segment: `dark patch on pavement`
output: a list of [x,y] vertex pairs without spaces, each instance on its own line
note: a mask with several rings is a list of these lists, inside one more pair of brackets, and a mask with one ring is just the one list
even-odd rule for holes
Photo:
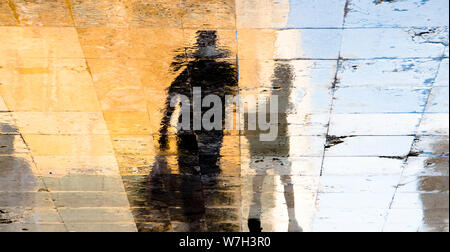
[[325,148],[328,149],[334,146],[344,143],[344,139],[345,139],[351,136],[336,137],[338,136],[327,136],[327,140]]
[[391,159],[402,160],[406,158],[407,157],[399,156],[380,156],[379,158]]
[[373,0],[374,4],[378,5],[384,3],[392,3],[396,1],[394,0],[374,0],[374,2]]

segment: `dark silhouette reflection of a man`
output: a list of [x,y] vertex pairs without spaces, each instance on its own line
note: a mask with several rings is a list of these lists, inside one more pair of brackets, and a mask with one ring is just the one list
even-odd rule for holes
[[[181,231],[205,231],[205,199],[202,187],[202,179],[208,179],[208,185],[214,184],[214,179],[221,171],[219,162],[224,133],[225,95],[232,95],[236,93],[238,81],[236,64],[226,58],[230,53],[217,45],[218,37],[216,31],[197,31],[197,43],[193,47],[185,48],[183,53],[175,57],[172,67],[174,71],[182,71],[168,89],[168,95],[161,124],[159,143],[160,152],[164,153],[168,150],[171,139],[176,138],[178,171],[179,175],[171,174],[166,157],[162,154],[158,156],[150,176],[150,203],[159,208],[181,209],[182,214],[171,214],[171,219],[180,218],[179,222],[185,223]],[[222,129],[211,130],[193,129],[193,88],[201,88],[202,97],[213,94],[218,96],[222,101]],[[171,105],[172,97],[182,95],[189,98],[189,106],[181,107],[181,110],[189,108],[191,128],[178,130],[175,136],[168,136],[168,129],[176,108]],[[211,108],[201,108],[202,115]],[[183,112],[182,110],[178,121],[181,125]]]

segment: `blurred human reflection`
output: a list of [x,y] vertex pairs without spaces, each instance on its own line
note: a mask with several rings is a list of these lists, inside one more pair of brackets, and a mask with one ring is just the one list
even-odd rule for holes
[[[6,134],[1,134],[0,143],[1,146],[0,151],[0,179],[1,177],[0,186],[1,190],[8,192],[27,192],[35,190],[38,183],[29,164],[23,157],[15,155],[15,133],[19,131],[15,126],[1,123],[0,126],[0,131]],[[0,209],[0,224],[9,224],[20,221],[24,217],[26,211],[20,208],[15,208],[12,213],[7,212],[10,210]],[[6,204],[31,207],[34,201],[33,198],[16,196],[12,193],[10,197],[6,197],[2,200],[7,200]]]
[[[181,71],[168,89],[168,93],[160,130],[159,147],[160,155],[158,156],[150,175],[150,183],[151,189],[149,202],[157,207],[181,208],[183,217],[180,221],[186,224],[182,231],[206,231],[205,216],[205,205],[206,201],[202,186],[202,179],[208,179],[210,186],[215,177],[221,172],[220,165],[220,151],[222,147],[225,109],[225,95],[235,95],[238,83],[238,77],[236,64],[226,59],[229,54],[228,50],[218,47],[218,37],[216,31],[197,31],[197,43],[192,47],[184,48],[179,55],[175,57],[172,67],[174,71]],[[212,94],[217,95],[222,101],[222,129],[204,130],[203,128],[199,130],[193,128],[193,94],[194,88],[201,88],[202,97]],[[173,117],[178,116],[178,124],[181,124],[183,120],[182,116],[187,108],[190,115],[190,129],[179,129],[175,136],[170,136],[169,131]],[[168,164],[166,155],[171,145],[171,141],[175,141],[177,161],[178,175],[173,174]],[[171,103],[172,97],[182,95],[189,98],[188,106],[175,106]],[[201,109],[201,116],[211,108],[207,107]],[[177,114],[176,108],[180,110]]]
[[[255,134],[249,134],[248,140],[249,144],[249,151],[251,159],[265,158],[273,156],[273,162],[270,167],[264,166],[264,168],[255,167],[257,173],[253,178],[253,199],[250,208],[248,223],[249,232],[262,232],[261,219],[261,215],[264,210],[261,198],[265,191],[263,185],[266,178],[268,169],[273,169],[275,173],[279,176],[284,187],[284,195],[287,207],[289,222],[288,232],[303,232],[302,228],[300,227],[296,218],[295,209],[295,194],[291,176],[291,163],[289,159],[290,147],[288,132],[288,122],[287,118],[291,105],[289,98],[292,92],[294,75],[292,67],[288,64],[276,64],[272,81],[272,91],[271,95],[275,95],[280,97],[278,106],[279,110],[279,130],[277,139],[270,142],[261,142],[258,137],[254,137]],[[259,132],[255,135],[258,135],[262,132]],[[269,204],[267,201],[263,203]],[[271,190],[269,193],[273,193]]]

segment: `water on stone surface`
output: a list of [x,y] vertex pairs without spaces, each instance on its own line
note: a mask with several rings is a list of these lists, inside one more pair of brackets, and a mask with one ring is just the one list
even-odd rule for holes
[[[434,232],[449,231],[448,58],[448,1],[278,0],[128,0],[60,0],[50,1],[0,0],[0,231],[115,231],[166,232],[237,231],[268,232],[373,231]],[[243,129],[179,129],[186,111],[193,123],[194,89],[201,86],[201,97],[215,94],[224,105],[227,95],[278,97],[277,139],[263,142],[259,137],[268,130],[250,129],[252,112],[238,116],[234,108],[222,107],[221,127],[225,125],[225,115],[230,114],[243,125]],[[186,95],[188,106],[170,106],[172,97]],[[250,111],[266,104],[249,104],[244,105]],[[200,108],[200,115],[208,114],[209,107]]]

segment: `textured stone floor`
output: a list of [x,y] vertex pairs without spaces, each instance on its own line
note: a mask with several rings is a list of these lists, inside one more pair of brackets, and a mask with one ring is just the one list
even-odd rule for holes
[[[283,0],[0,0],[0,231],[247,231],[261,228],[266,231],[449,231],[449,78],[448,34],[449,3],[444,0],[323,0],[317,1]],[[279,137],[273,142],[260,142],[258,131],[240,130],[182,135],[174,129],[173,118],[166,118],[166,102],[171,89],[189,89],[186,83],[202,83],[208,87],[205,92],[224,94],[223,77],[234,84],[228,92],[243,95],[277,95],[283,97],[279,113]],[[202,66],[200,37],[202,32],[217,35],[217,58]]]

